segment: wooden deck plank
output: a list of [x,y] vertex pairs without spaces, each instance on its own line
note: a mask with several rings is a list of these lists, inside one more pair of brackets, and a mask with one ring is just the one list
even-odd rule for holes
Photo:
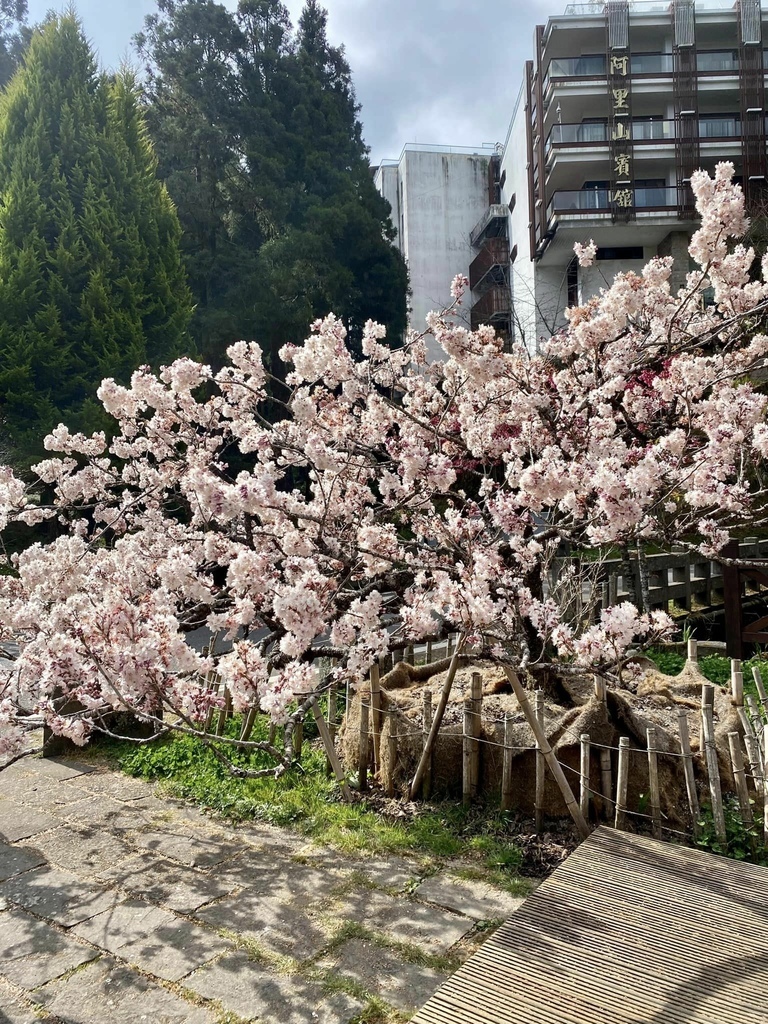
[[768,991],[768,869],[601,827],[581,845],[411,1020],[415,1024],[616,1024],[768,1024],[768,1011],[757,994]]

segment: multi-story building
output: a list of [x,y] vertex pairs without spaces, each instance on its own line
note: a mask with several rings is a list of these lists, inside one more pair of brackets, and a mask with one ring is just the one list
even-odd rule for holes
[[[375,171],[376,186],[392,206],[391,218],[397,233],[397,242],[407,261],[410,278],[410,322],[415,329],[423,329],[426,315],[429,311],[442,308],[450,302],[450,283],[455,275],[475,276],[473,232],[479,220],[488,217],[488,211],[495,209],[499,198],[498,174],[499,158],[493,146],[472,148],[408,144],[397,161],[385,161]],[[472,313],[476,325],[483,318],[495,321],[502,306],[508,321],[510,296],[505,276],[502,288],[491,291],[492,281],[507,271],[508,249],[498,254],[502,267],[489,267],[485,273],[489,299]]]
[[[760,209],[767,185],[764,37],[768,15],[758,0],[610,0],[602,2],[568,4],[564,14],[535,29],[535,59],[526,64],[522,90],[509,130],[500,168],[501,199],[508,215],[508,232],[516,258],[509,272],[515,324],[529,344],[561,326],[564,307],[592,295],[619,270],[639,268],[654,254],[674,254],[677,285],[688,271],[687,245],[696,224],[690,176],[698,168],[712,169],[719,160],[732,160],[752,211]],[[594,267],[581,270],[573,257],[573,242],[591,239],[599,246]]]

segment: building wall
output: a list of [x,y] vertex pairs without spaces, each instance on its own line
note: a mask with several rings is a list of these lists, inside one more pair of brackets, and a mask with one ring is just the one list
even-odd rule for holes
[[[378,169],[375,179],[377,186],[393,207],[393,221],[398,229],[397,242],[407,261],[410,279],[410,325],[417,330],[423,330],[427,313],[451,303],[450,283],[457,274],[467,275],[474,255],[470,242],[470,232],[488,207],[488,177],[489,153],[451,152],[406,146],[397,165],[384,165]],[[441,353],[432,346],[431,358],[438,358]]]

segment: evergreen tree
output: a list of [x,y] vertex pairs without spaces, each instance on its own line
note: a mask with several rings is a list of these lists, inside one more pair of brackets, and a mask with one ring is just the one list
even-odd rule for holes
[[0,101],[0,369],[0,414],[3,432],[19,464],[37,456],[42,435],[63,419],[71,427],[88,430],[104,424],[94,393],[105,375],[125,380],[139,364],[168,362],[190,343],[185,335],[192,308],[179,249],[180,227],[172,202],[159,179],[130,73],[122,73],[111,81],[97,74],[94,58],[74,15],[53,19],[32,39],[28,55]]
[[161,172],[177,204],[185,234],[185,255],[197,308],[193,329],[206,358],[219,361],[225,348],[235,338],[255,338],[269,354],[275,371],[281,370],[275,354],[284,342],[302,340],[312,319],[333,309],[358,336],[365,318],[381,318],[395,339],[405,328],[407,279],[404,262],[394,246],[388,206],[373,184],[348,64],[342,50],[328,44],[325,11],[314,2],[307,3],[295,38],[285,6],[278,0],[240,0],[236,13],[211,0],[158,0],[160,14],[149,18],[138,42],[150,74],[149,126],[160,157]]
[[6,87],[20,63],[22,55],[29,41],[29,32],[24,25],[28,12],[28,5],[27,0],[0,0],[0,88]]

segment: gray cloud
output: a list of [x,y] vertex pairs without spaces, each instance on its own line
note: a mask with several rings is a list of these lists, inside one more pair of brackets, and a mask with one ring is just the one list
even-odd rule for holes
[[[329,34],[333,42],[344,44],[352,67],[366,137],[373,161],[397,156],[406,142],[473,145],[504,140],[521,81],[524,62],[532,56],[534,27],[552,13],[562,13],[566,0],[389,0],[324,0],[329,12]],[[77,6],[88,36],[106,66],[114,66],[130,52],[131,37],[142,28],[144,16],[156,9],[153,0],[77,0]],[[51,0],[29,0],[31,21],[41,18],[51,5]],[[288,0],[287,6],[297,21],[303,0]],[[227,6],[235,7],[235,0],[227,0]]]

